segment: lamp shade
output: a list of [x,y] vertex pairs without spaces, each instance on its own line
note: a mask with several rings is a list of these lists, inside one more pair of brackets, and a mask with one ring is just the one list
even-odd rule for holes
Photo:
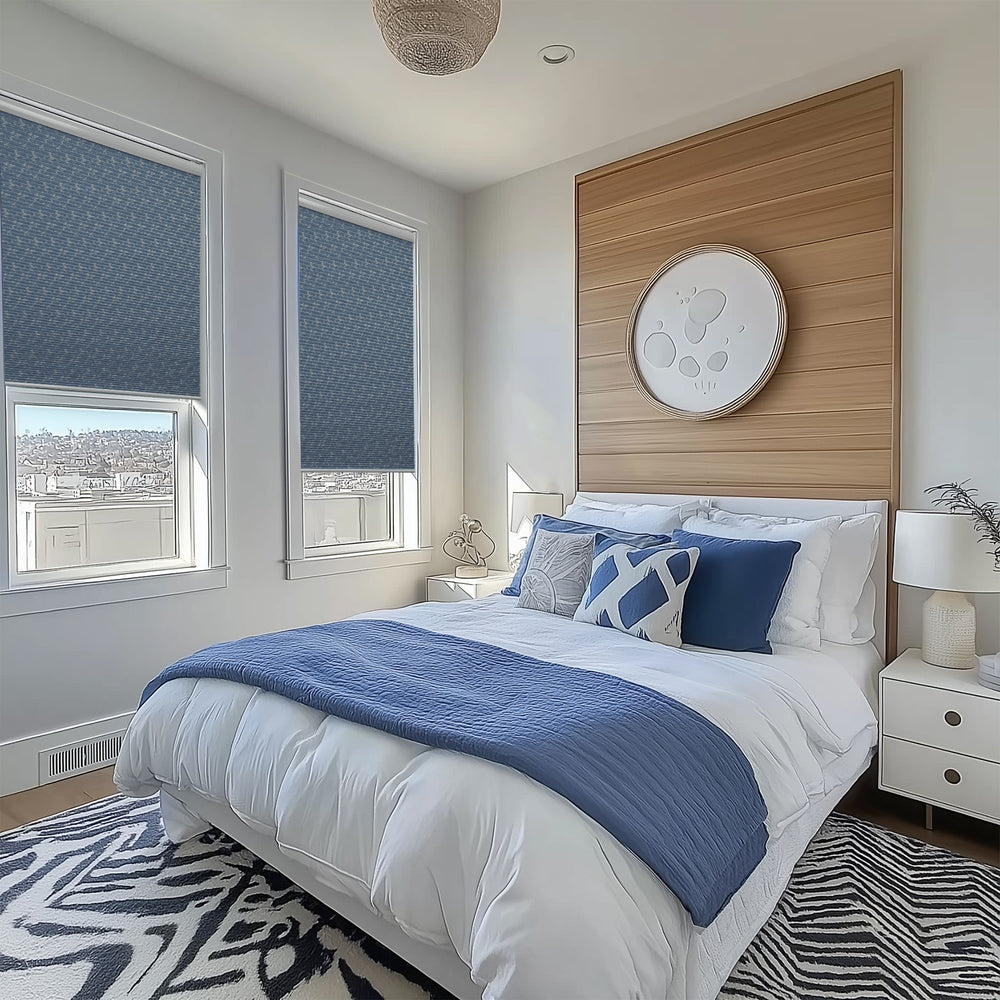
[[973,519],[967,515],[924,511],[898,511],[896,515],[893,566],[893,579],[896,583],[939,591],[951,591],[967,593],[1000,593],[1000,572],[996,569],[992,552],[977,536]]
[[531,522],[536,514],[545,514],[560,516],[563,512],[563,493],[512,492],[511,496],[510,509],[510,532],[520,532],[525,521]]

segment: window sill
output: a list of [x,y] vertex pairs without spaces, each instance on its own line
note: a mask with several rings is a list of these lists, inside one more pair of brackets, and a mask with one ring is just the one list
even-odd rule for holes
[[369,570],[430,563],[433,553],[432,547],[408,548],[397,548],[366,552],[359,552],[286,560],[286,579],[291,580],[304,579]]
[[224,588],[228,581],[228,566],[206,569],[184,569],[109,579],[72,582],[14,589],[0,592],[0,618],[6,618],[76,608],[86,607]]

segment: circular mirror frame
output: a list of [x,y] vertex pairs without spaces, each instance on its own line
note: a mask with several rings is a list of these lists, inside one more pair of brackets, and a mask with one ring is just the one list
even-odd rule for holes
[[[729,415],[743,407],[763,389],[778,367],[785,344],[787,331],[787,307],[782,290],[770,269],[757,257],[738,247],[721,244],[704,244],[691,247],[672,256],[655,272],[637,298],[629,318],[626,333],[626,357],[630,371],[636,386],[649,403],[672,415],[685,420],[707,420]],[[722,407],[708,411],[690,411],[677,408],[659,399],[647,385],[639,369],[635,353],[635,326],[639,312],[648,294],[666,273],[682,261],[692,256],[708,252],[723,252],[741,257],[758,268],[768,282],[775,296],[778,316],[778,329],[772,354],[763,372],[741,396]]]

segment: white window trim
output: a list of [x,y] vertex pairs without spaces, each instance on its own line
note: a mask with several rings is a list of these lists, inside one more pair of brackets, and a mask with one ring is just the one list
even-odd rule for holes
[[[397,550],[406,548],[403,542],[403,495],[408,491],[401,479],[408,474],[394,473],[386,473],[388,484],[388,519],[391,529],[388,539],[323,546],[304,546],[305,559],[314,560],[330,556],[371,553],[386,550]],[[303,503],[299,508],[304,520]]]
[[[423,222],[310,181],[285,170],[283,180],[284,329],[286,457],[286,579],[293,580],[383,567],[430,562],[431,557],[429,527],[430,491],[430,419],[428,226]],[[405,508],[415,508],[415,540],[411,535],[380,542],[321,549],[305,549],[303,535],[303,505],[299,408],[297,220],[299,204],[378,230],[414,240],[416,267],[416,328],[414,341],[416,402],[415,450],[417,471],[415,496],[398,498],[400,521],[408,516]]]
[[[182,568],[157,568],[138,573],[135,566],[124,565],[122,575],[12,588],[7,560],[0,560],[0,618],[226,587],[227,579],[225,423],[223,381],[223,164],[221,152],[0,71],[0,109],[133,153],[138,143],[147,158],[183,169],[202,174],[204,189],[201,329],[202,397],[193,407],[192,447],[209,476],[206,557],[201,566]],[[0,491],[0,514],[4,538],[12,521],[9,505],[16,502],[13,483],[5,478]],[[7,405],[0,406],[0,441],[8,442]],[[4,386],[3,357],[0,349],[0,387]]]
[[[168,570],[191,569],[207,563],[207,553],[196,553],[192,481],[194,473],[193,424],[192,404],[185,400],[169,400],[126,395],[43,389],[8,384],[6,391],[7,429],[15,431],[14,409],[18,405],[41,406],[91,407],[104,409],[165,412],[174,414],[175,448],[174,518],[175,526],[176,552],[175,557],[105,564],[90,564],[46,570],[22,570],[18,569],[17,528],[15,517],[8,518],[8,587],[10,591],[101,580],[106,578]],[[16,482],[16,449],[9,438],[7,444],[7,483]]]

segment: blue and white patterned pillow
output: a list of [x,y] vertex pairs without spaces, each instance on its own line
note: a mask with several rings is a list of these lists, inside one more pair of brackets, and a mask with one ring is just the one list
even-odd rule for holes
[[646,640],[673,646],[681,646],[681,624],[684,596],[699,556],[698,548],[682,549],[673,544],[646,548],[635,548],[598,534],[595,539],[594,557],[590,582],[573,619],[616,629]]

